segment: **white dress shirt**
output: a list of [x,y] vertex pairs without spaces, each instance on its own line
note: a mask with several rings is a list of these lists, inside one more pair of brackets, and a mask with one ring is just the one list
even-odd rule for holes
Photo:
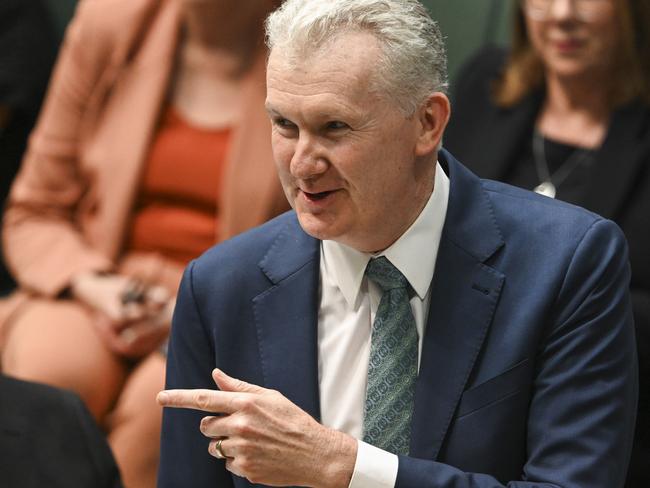
[[[366,265],[371,258],[384,255],[406,277],[415,292],[410,300],[419,338],[419,361],[430,301],[430,288],[448,204],[449,180],[439,164],[436,165],[434,190],[419,216],[407,231],[391,246],[377,255],[362,252],[333,241],[323,241],[321,245],[320,278],[320,303],[318,319],[318,361],[321,420],[324,425],[349,434],[361,440],[371,338],[371,326],[381,298],[381,291],[377,285],[364,277]],[[357,458],[349,488],[393,488],[397,477],[398,457],[359,440]]]

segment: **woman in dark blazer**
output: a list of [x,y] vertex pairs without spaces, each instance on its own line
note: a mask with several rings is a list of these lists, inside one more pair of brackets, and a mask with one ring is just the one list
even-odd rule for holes
[[582,206],[616,222],[628,237],[632,270],[631,290],[636,326],[639,358],[640,392],[637,431],[627,488],[650,487],[650,30],[650,4],[645,0],[575,0],[571,2],[547,0],[522,0],[516,12],[513,45],[509,52],[491,47],[477,54],[462,70],[452,92],[452,117],[445,136],[445,147],[480,176],[504,181]]

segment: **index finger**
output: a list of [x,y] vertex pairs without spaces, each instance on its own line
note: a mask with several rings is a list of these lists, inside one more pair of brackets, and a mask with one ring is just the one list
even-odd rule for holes
[[237,411],[237,397],[242,395],[239,393],[225,392],[217,390],[201,389],[174,389],[161,391],[157,396],[158,403],[163,407],[182,408],[194,409],[214,413],[230,414]]

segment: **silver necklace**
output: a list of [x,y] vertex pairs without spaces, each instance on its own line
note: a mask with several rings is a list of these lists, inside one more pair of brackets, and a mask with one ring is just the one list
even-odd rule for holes
[[577,149],[551,174],[546,158],[545,145],[544,137],[538,131],[534,130],[533,134],[532,149],[534,161],[538,179],[540,182],[534,189],[535,192],[551,198],[555,198],[557,191],[557,187],[579,166],[589,161],[592,155],[591,151],[583,149]]

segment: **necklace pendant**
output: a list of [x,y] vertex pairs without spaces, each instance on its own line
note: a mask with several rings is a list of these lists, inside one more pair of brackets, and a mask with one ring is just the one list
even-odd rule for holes
[[555,198],[556,192],[556,187],[552,182],[547,180],[541,183],[534,188],[534,192],[551,198]]

